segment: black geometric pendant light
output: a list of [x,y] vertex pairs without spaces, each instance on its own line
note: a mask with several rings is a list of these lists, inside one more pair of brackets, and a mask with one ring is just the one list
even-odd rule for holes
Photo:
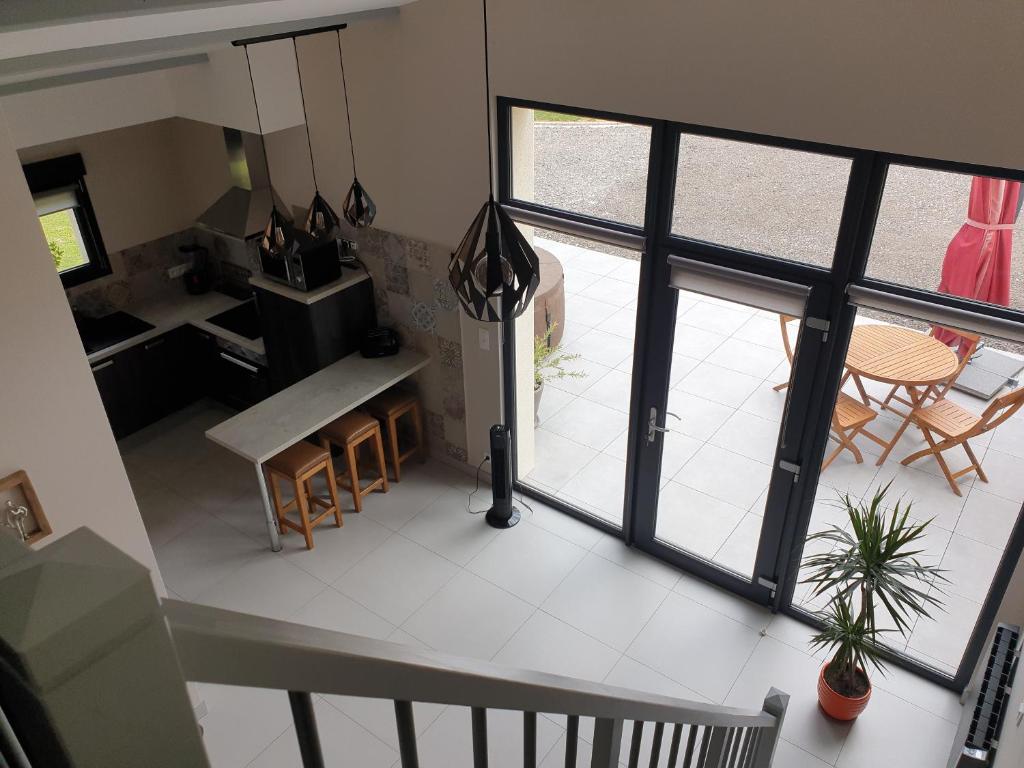
[[343,209],[343,214],[346,220],[353,226],[357,228],[363,228],[371,225],[376,215],[376,205],[359,182],[357,174],[349,102],[342,50],[340,29],[337,30],[339,58],[342,77],[351,154],[353,169],[353,182],[345,199]]
[[528,242],[506,211],[493,198],[494,187],[491,134],[487,1],[483,0],[483,11],[489,188],[488,200],[479,211],[452,257],[449,269],[450,281],[463,308],[470,316],[480,321],[497,322],[517,317],[522,314],[530,303],[539,282],[539,260]]
[[[294,242],[294,232],[290,220],[276,208],[276,204],[271,193],[271,203],[272,209],[268,222],[258,246],[260,252],[271,258],[279,259],[290,255]],[[259,134],[263,152],[268,182],[272,188],[269,163],[266,153],[265,140],[263,133],[248,50],[248,45],[243,45],[245,53],[255,109]]]
[[314,186],[314,196],[309,207],[304,226],[305,231],[317,242],[324,242],[336,239],[339,220],[337,215],[320,193],[317,182],[309,128],[303,89],[301,72],[297,50],[296,37],[292,39],[301,100],[303,109],[311,169]]

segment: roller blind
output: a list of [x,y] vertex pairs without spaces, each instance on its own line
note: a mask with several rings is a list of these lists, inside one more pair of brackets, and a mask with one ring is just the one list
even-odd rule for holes
[[671,267],[670,285],[675,288],[746,305],[755,308],[802,318],[810,290],[808,286],[701,262],[670,254],[668,260]]

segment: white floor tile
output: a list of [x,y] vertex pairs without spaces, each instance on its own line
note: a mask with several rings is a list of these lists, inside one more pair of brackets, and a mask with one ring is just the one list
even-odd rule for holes
[[[319,697],[314,697],[314,706],[321,746],[325,763],[329,765],[357,765],[369,768],[390,768],[399,757],[396,750],[382,741]],[[251,763],[252,768],[301,768],[302,762],[294,726],[291,726]]]
[[609,304],[576,294],[565,295],[565,316],[568,322],[576,322],[586,326],[595,327],[621,307]]
[[169,488],[161,487],[154,487],[142,493],[136,493],[136,498],[141,516],[151,543],[155,547],[166,544],[178,535],[196,526],[208,518],[207,514],[202,506],[179,495]]
[[597,329],[631,340],[634,338],[636,329],[636,310],[629,308],[623,308],[615,311],[597,325]]
[[532,499],[528,502],[533,511],[525,508],[524,513],[526,521],[558,536],[585,549],[589,549],[597,543],[602,535],[601,531],[568,515],[553,509],[538,500]]
[[536,611],[493,659],[497,662],[509,666],[530,669],[599,682],[608,674],[620,657],[621,653],[548,614],[542,611]]
[[637,297],[637,284],[616,279],[609,274],[585,287],[579,291],[579,295],[619,307],[624,307]]
[[254,558],[270,555],[269,544],[261,544],[216,518],[208,517],[203,522],[185,531],[164,545],[155,547],[155,553],[165,584],[187,600],[192,600]]
[[850,732],[843,749],[836,763],[837,768],[875,768],[880,765],[890,765],[905,768],[929,768],[945,765],[950,753],[956,729],[948,722],[892,695],[883,690],[876,688],[866,709]]
[[389,638],[397,627],[332,587],[326,587],[308,602],[289,616],[288,621],[320,628],[382,640]]
[[416,516],[401,529],[401,534],[458,565],[464,566],[486,546],[497,534],[497,530],[487,525],[481,516],[469,514],[467,507],[468,496],[459,491],[451,490],[440,497]]
[[336,528],[332,517],[324,520],[313,532],[315,549],[307,550],[302,536],[292,532],[282,537],[282,556],[288,561],[326,583],[333,583],[365,556],[376,548],[392,535],[392,531],[364,514],[352,512],[343,515],[344,526]]
[[203,684],[199,684],[196,691],[206,706],[207,714],[202,718],[203,740],[211,765],[215,768],[244,768],[292,725],[292,720],[287,694],[283,691]]
[[780,350],[773,349],[736,338],[732,336],[706,358],[706,362],[761,379],[770,371],[786,360],[785,354]]
[[723,343],[729,336],[689,325],[676,324],[675,329],[672,353],[699,360],[703,360]]
[[632,378],[629,373],[616,370],[611,370],[582,392],[581,397],[588,400],[628,414],[630,401]]
[[1002,555],[1002,550],[975,541],[959,535],[953,534],[940,564],[948,581],[943,587],[946,592],[980,603],[984,602]]
[[586,554],[585,549],[535,525],[519,525],[500,533],[468,564],[467,569],[535,606],[540,605]]
[[286,620],[300,607],[306,604],[325,588],[325,584],[279,556],[269,553],[265,556],[254,558],[196,597],[197,602],[229,610]]
[[538,422],[538,426],[543,424],[563,407],[575,399],[576,396],[552,386],[550,387],[545,386],[542,393],[540,403],[536,414]]
[[988,493],[975,485],[968,496],[956,527],[956,533],[1000,549],[1005,547],[1021,509],[1021,501],[1005,499]]
[[400,535],[393,535],[333,584],[340,591],[394,624],[401,624],[431,596],[454,576],[458,569],[453,563]]
[[668,400],[668,410],[676,414],[681,418],[677,421],[672,418],[670,428],[690,437],[703,441],[708,440],[733,413],[733,409],[702,397],[684,392],[677,388],[670,390]]
[[817,676],[822,663],[809,655],[767,636],[760,641],[732,688],[725,703],[734,706],[756,706],[773,686],[789,694],[790,698],[782,733],[785,739],[828,763],[835,763],[852,726],[831,719],[820,710],[817,697]]
[[570,371],[581,375],[556,379],[546,382],[545,389],[549,386],[577,396],[614,367],[596,362],[583,358],[579,358],[566,363],[564,367],[566,371]]
[[463,656],[490,659],[534,611],[534,607],[468,571],[460,571],[456,576],[424,603],[402,626],[403,630],[437,650]]
[[774,421],[741,411],[736,411],[709,440],[712,444],[765,464],[772,464],[779,439],[779,423]]
[[678,317],[679,323],[725,335],[732,335],[748,321],[753,314],[751,310],[734,305],[730,307],[725,307],[709,302],[705,297],[695,305],[688,309]]
[[1019,456],[1004,452],[992,447],[985,454],[981,462],[983,468],[988,478],[988,483],[984,483],[979,479],[975,480],[974,486],[988,493],[1019,503],[1024,499],[1024,473],[1020,472],[1021,460]]
[[743,518],[714,557],[714,563],[747,577],[752,577],[756,556],[761,534],[763,517],[748,512]]
[[674,588],[675,592],[695,602],[759,631],[765,628],[774,617],[767,608],[739,598],[723,589],[688,574],[683,574]]
[[665,588],[590,552],[555,590],[542,606],[544,611],[612,647],[624,651],[651,617],[668,593]]
[[592,552],[658,584],[669,589],[673,588],[680,578],[681,573],[678,569],[647,554],[634,547],[627,546],[620,538],[603,533],[601,540],[593,547]]
[[680,595],[671,592],[625,654],[713,701],[723,701],[760,638],[757,631]]
[[922,618],[917,622],[908,642],[908,650],[913,653],[919,652],[955,668],[959,665],[980,610],[980,604],[955,595],[947,594],[938,598],[943,602],[944,611],[933,613],[933,619]]
[[681,379],[676,388],[684,392],[736,409],[746,401],[762,383],[761,378],[741,373],[704,361]]

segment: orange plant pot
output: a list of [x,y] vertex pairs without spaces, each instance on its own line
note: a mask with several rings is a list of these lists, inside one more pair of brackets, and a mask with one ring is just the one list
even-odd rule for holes
[[819,704],[826,714],[835,719],[843,721],[848,721],[856,718],[863,712],[871,696],[872,688],[869,680],[868,690],[863,696],[856,698],[847,697],[833,690],[826,681],[825,672],[830,664],[826,662],[819,671],[818,690]]

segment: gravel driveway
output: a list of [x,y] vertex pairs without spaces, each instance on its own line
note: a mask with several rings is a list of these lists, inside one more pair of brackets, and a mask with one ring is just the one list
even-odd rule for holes
[[[684,137],[675,200],[673,231],[699,238],[823,266],[831,262],[849,168],[847,160],[704,137]],[[642,226],[650,131],[644,127],[601,122],[539,122],[535,124],[535,201]],[[946,247],[965,219],[971,177],[902,167],[891,169],[868,268],[870,276],[930,290],[937,288]],[[1024,219],[1018,220],[1011,272],[1011,306],[1024,310]],[[553,233],[546,237],[634,258],[637,254]]]

